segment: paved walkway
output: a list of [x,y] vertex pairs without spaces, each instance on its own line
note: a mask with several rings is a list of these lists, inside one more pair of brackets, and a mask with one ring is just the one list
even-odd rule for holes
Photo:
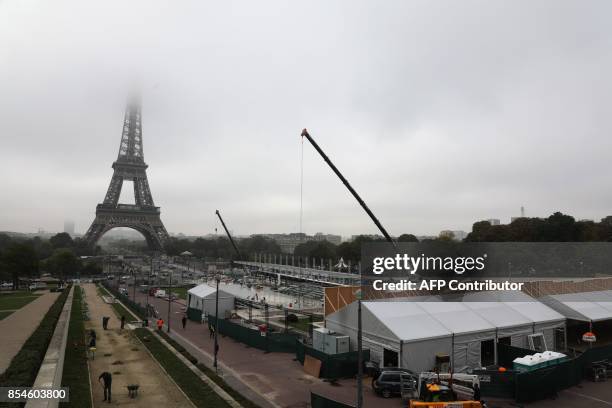
[[59,293],[51,293],[50,292],[42,295],[7,317],[0,321],[0,373],[3,373],[8,367],[11,361],[21,348],[25,342],[39,325],[42,319],[59,295]]
[[[94,407],[123,406],[146,408],[161,407],[165,408],[184,407],[193,407],[193,405],[176,385],[165,373],[158,364],[148,353],[143,345],[127,329],[122,331],[119,328],[120,323],[110,305],[105,303],[97,294],[96,287],[92,284],[85,284],[84,287],[91,320],[86,323],[86,330],[95,329],[97,336],[97,348],[95,359],[89,361]],[[99,375],[106,371],[113,375],[112,386],[112,404],[103,402],[103,386],[98,381]],[[138,398],[134,399],[129,398],[127,390],[127,384],[139,384]],[[111,316],[107,331],[102,329],[102,316]]]
[[[356,399],[356,381],[350,379],[340,381],[340,385],[334,385],[304,373],[302,365],[295,360],[295,355],[288,353],[265,353],[261,350],[251,348],[228,337],[219,336],[219,358],[223,375],[231,386],[248,395],[253,392],[265,397],[273,406],[285,408],[301,408],[309,406],[311,391],[349,403],[354,403]],[[171,317],[171,332],[173,336],[179,336],[201,351],[196,357],[210,367],[214,346],[206,324],[188,321],[186,329],[182,329],[181,324],[183,301],[173,302]],[[369,379],[364,388],[364,407],[402,407],[401,398],[386,400],[376,396],[372,391]],[[149,296],[149,301],[153,303],[163,319],[167,321],[168,301]],[[136,292],[136,301],[145,304],[147,295]],[[263,407],[271,404],[261,403]],[[245,393],[244,386],[249,388]],[[242,382],[242,387],[237,382]]]

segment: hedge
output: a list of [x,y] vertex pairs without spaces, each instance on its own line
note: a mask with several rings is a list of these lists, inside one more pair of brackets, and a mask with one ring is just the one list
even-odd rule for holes
[[230,405],[224,400],[209,386],[203,382],[198,375],[189,368],[151,333],[147,329],[141,328],[134,329],[136,335],[175,382],[183,391],[196,407],[201,408],[230,408]]
[[197,359],[190,354],[187,350],[164,332],[156,332],[178,352],[186,358],[208,377],[231,396],[236,401],[245,408],[260,408],[260,406],[245,397],[226,383],[224,379],[217,374],[211,369],[202,363],[199,363]]
[[59,407],[65,407],[88,408],[92,406],[87,355],[87,345],[85,339],[85,330],[82,305],[83,299],[82,293],[83,289],[79,286],[76,286],[74,292],[67,341],[62,380],[62,386],[69,387],[70,393],[69,402],[61,402]]

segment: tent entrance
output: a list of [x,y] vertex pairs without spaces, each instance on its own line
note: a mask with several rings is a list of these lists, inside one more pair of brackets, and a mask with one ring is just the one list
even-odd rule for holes
[[481,342],[481,366],[486,367],[495,364],[495,350],[494,339],[489,339],[491,340],[486,340]]
[[399,365],[398,353],[399,352],[385,348],[383,350],[383,367],[398,367]]

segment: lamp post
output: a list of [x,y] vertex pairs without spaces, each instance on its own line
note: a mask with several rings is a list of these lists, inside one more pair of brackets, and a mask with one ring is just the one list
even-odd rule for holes
[[171,306],[172,300],[171,302],[172,294],[172,270],[170,270],[169,277],[169,283],[168,304],[168,317],[167,328],[167,332],[170,333],[171,328],[171,324],[170,320],[171,316]]
[[355,294],[357,298],[358,304],[358,331],[357,335],[358,355],[358,363],[357,386],[357,408],[363,408],[363,372],[362,349],[362,319],[361,300],[362,294],[360,288]]
[[219,347],[218,344],[218,333],[219,321],[218,317],[219,295],[219,287],[220,279],[218,275],[216,276],[215,311],[215,322],[214,345],[214,367],[217,372],[218,370],[218,358],[217,356]]
[[148,320],[149,314],[149,295],[151,284],[151,277],[153,266],[153,257],[152,255],[150,261],[150,265],[147,282],[146,301],[146,317]]
[[133,293],[132,300],[135,305],[136,301],[135,303],[136,284],[136,277],[135,270],[133,269],[131,269],[133,281]]

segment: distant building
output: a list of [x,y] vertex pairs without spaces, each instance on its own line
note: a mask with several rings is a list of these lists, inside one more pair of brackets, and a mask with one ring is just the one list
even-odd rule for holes
[[285,253],[292,254],[296,246],[309,240],[307,235],[304,233],[291,233],[287,234],[264,234],[262,235],[273,240],[278,244],[284,254]]
[[64,232],[68,234],[72,237],[75,235],[75,225],[74,221],[70,220],[65,220],[64,223]]
[[496,225],[500,225],[501,224],[500,219],[493,218],[491,219],[485,220],[488,221],[492,226]]
[[302,233],[276,234],[264,234],[264,236],[273,240],[279,245],[283,253],[293,254],[296,247],[301,244],[310,241],[327,241],[335,245],[339,245],[341,242],[341,235],[326,234],[319,232],[312,236]]
[[335,245],[339,245],[342,241],[342,237],[340,235],[328,234],[324,234],[320,232],[317,232],[313,237],[315,241],[327,241]]

